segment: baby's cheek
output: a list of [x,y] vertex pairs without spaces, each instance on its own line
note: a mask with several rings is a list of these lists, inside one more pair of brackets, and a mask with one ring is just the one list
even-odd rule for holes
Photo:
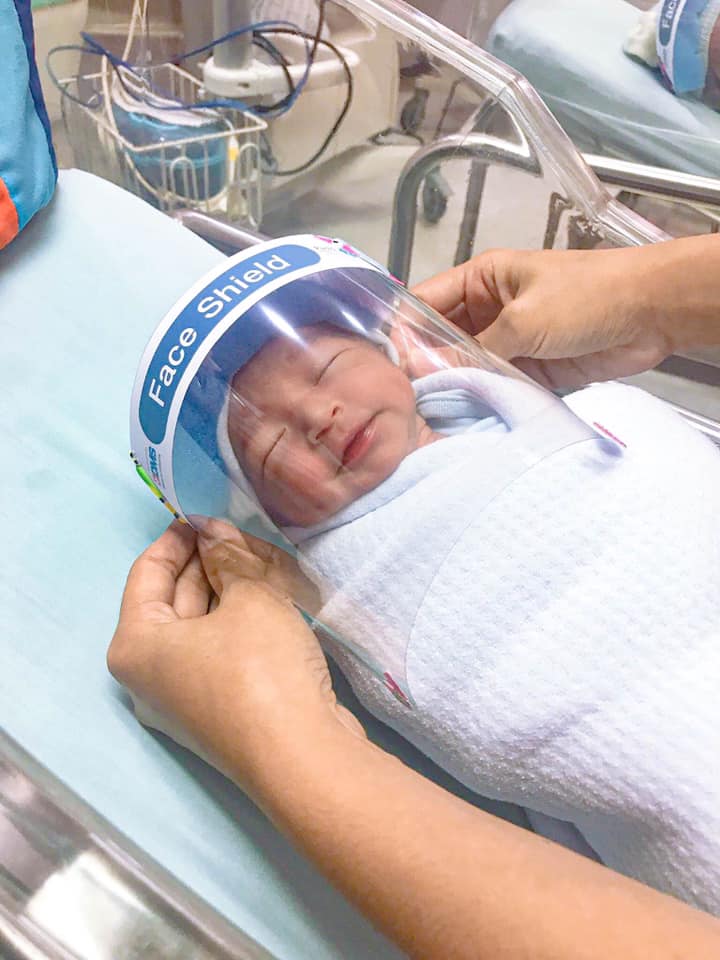
[[319,451],[304,451],[293,456],[288,456],[283,465],[283,469],[278,479],[281,493],[310,502],[321,502],[324,489],[335,472]]
[[403,438],[399,436],[396,443],[387,446],[382,452],[378,465],[375,479],[376,485],[389,477],[400,465],[410,451],[408,443]]
[[285,483],[276,487],[274,498],[280,510],[291,523],[307,526],[325,519],[346,505],[342,493],[342,484],[334,483],[335,471],[331,474],[322,461],[304,459],[296,463]]

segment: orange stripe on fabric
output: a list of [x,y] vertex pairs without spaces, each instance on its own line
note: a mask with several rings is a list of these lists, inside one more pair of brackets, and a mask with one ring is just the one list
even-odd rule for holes
[[19,233],[19,223],[17,211],[11,199],[4,181],[0,177],[0,248],[8,244]]

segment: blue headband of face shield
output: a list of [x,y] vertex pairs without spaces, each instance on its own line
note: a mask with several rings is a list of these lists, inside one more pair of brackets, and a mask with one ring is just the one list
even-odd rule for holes
[[[136,461],[161,497],[186,517],[209,516],[228,519],[228,463],[219,446],[218,425],[234,376],[272,337],[300,335],[303,327],[323,322],[374,341],[393,310],[402,287],[385,271],[347,246],[321,238],[301,236],[260,245],[226,261],[172,309],[146,350],[136,379],[131,414],[131,443]],[[247,516],[242,528],[288,549],[289,544],[248,492]]]
[[659,16],[657,30],[657,51],[661,69],[675,94],[686,94],[702,91],[705,86],[708,66],[710,38],[720,12],[720,0],[664,0]]

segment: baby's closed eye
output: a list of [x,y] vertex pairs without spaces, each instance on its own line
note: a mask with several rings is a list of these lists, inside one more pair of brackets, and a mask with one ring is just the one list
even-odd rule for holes
[[321,367],[315,382],[319,383],[322,378],[329,370],[340,356],[349,352],[352,348],[348,347],[340,350],[336,353],[326,362]]

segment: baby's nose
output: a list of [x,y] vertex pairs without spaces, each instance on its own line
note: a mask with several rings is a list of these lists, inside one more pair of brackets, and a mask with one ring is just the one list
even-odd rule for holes
[[313,446],[322,443],[330,429],[340,416],[342,412],[342,406],[338,403],[330,403],[319,406],[312,411],[309,420],[308,439]]

